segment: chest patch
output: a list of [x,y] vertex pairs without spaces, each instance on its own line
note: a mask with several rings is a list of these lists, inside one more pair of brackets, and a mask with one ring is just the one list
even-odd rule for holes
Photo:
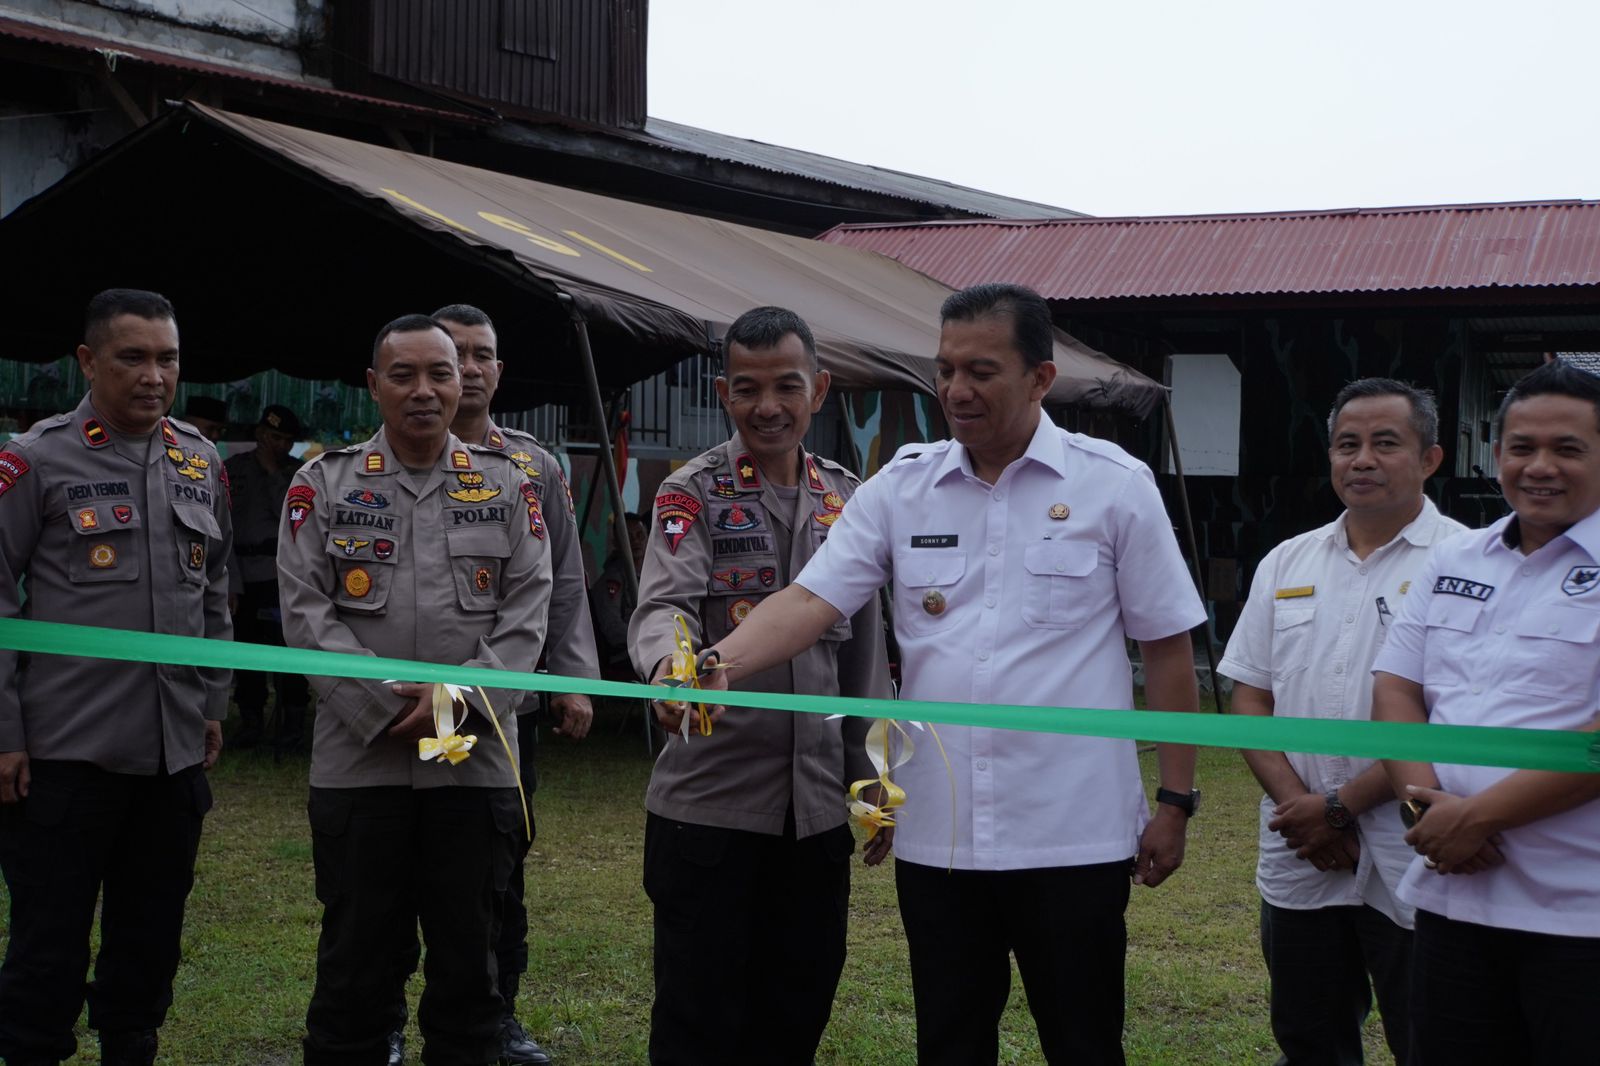
[[1486,601],[1495,590],[1494,586],[1481,583],[1458,577],[1442,575],[1437,579],[1433,590],[1435,594],[1445,594],[1474,599],[1482,602]]
[[1571,568],[1562,582],[1562,591],[1569,596],[1577,596],[1589,592],[1600,585],[1600,567],[1592,566],[1580,566]]

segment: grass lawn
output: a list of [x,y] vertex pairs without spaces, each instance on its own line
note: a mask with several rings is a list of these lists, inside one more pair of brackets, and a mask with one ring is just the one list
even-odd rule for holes
[[[621,736],[617,711],[602,707],[592,736],[578,745],[546,736],[536,803],[538,837],[528,870],[533,969],[523,986],[518,1012],[541,1043],[566,1066],[644,1063],[651,990],[650,910],[640,884],[644,814],[641,800],[649,773],[636,713]],[[298,1042],[313,978],[319,907],[313,895],[309,834],[304,816],[307,760],[228,752],[212,777],[217,803],[206,824],[173,1008],[162,1034],[162,1062],[195,1066],[256,1066],[299,1061]],[[1126,1045],[1130,1062],[1152,1064],[1271,1063],[1276,1055],[1267,1020],[1267,984],[1257,939],[1258,898],[1253,885],[1257,787],[1234,751],[1202,750],[1200,771],[1205,807],[1190,828],[1187,863],[1159,890],[1135,888],[1129,914]],[[849,958],[818,1062],[843,1066],[910,1066],[914,1061],[914,1023],[908,971],[889,865],[854,870]],[[1019,979],[1001,1025],[1002,1063],[1042,1063]],[[1369,1062],[1390,1063],[1375,1015],[1366,1033]],[[80,1064],[98,1063],[97,1047],[80,1021]],[[417,1062],[420,1045],[413,1027],[409,1060]],[[1148,780],[1155,759],[1143,757]]]

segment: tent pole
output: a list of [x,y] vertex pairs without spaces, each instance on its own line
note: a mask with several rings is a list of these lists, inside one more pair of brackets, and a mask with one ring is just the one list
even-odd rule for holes
[[586,322],[581,312],[569,294],[558,293],[559,299],[566,308],[574,327],[582,358],[591,406],[591,413],[599,435],[600,458],[613,512],[614,526],[620,550],[631,564],[624,568],[624,579],[635,601],[639,593],[637,573],[631,555],[631,545],[627,525],[621,487],[618,478],[610,439],[607,435],[608,425]]
[[[1162,402],[1171,458],[1177,481],[1182,514],[1197,589],[1204,601],[1206,592],[1201,572],[1194,522],[1192,517],[1182,465],[1176,429],[1171,404],[1171,395],[1169,390],[1163,397]],[[1203,637],[1215,706],[1218,713],[1223,713],[1223,700],[1218,678],[1215,656],[1208,625],[1203,633]]]
[[[586,528],[602,480],[597,474],[591,481],[584,499],[584,504],[578,518],[578,527],[580,531]],[[608,439],[615,439],[613,420],[620,403],[620,399],[612,404],[612,414],[607,419]],[[597,463],[599,458],[597,454]]]

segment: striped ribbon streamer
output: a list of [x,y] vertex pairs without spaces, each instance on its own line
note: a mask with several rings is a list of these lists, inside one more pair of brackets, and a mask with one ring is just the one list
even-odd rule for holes
[[[844,698],[743,691],[716,692],[714,701],[727,706],[889,719],[1210,746],[1573,772],[1600,772],[1600,734],[1555,730],[1350,721],[1319,719]],[[661,687],[529,672],[507,671],[47,622],[0,618],[0,647],[26,652],[113,660],[381,680],[390,678],[529,691],[582,693],[593,696],[652,699],[662,696]]]

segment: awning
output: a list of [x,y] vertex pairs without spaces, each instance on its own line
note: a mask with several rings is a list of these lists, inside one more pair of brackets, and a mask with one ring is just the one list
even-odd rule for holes
[[[175,300],[184,343],[186,377],[203,381],[232,380],[268,366],[306,377],[362,381],[373,335],[392,316],[455,302],[477,303],[495,318],[508,366],[502,388],[531,407],[582,381],[580,364],[557,296],[568,294],[590,324],[602,386],[616,389],[659,372],[710,343],[744,310],[767,302],[791,307],[812,324],[823,360],[840,388],[932,391],[932,355],[937,349],[939,305],[950,289],[883,256],[562,188],[190,104],[133,134],[0,222],[1,298],[14,324],[8,358],[56,359],[77,343],[83,301],[100,287],[124,285],[159,289]],[[1049,399],[1147,413],[1161,395],[1160,385],[1060,334],[1057,350],[1063,381]]]

